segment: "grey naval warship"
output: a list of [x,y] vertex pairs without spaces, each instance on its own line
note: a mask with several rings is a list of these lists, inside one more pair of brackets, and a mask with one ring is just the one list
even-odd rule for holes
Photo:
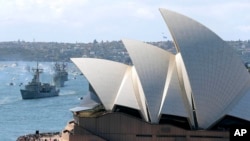
[[22,99],[33,99],[42,98],[58,96],[59,94],[59,89],[55,89],[57,88],[53,85],[48,84],[50,83],[41,83],[40,80],[40,73],[44,72],[43,71],[43,69],[39,69],[38,66],[38,62],[37,64],[37,68],[33,68],[34,75],[32,81],[25,85],[25,89],[21,89],[20,92],[21,90]]
[[67,81],[68,81],[68,72],[66,70],[66,65],[67,64],[63,63],[60,65],[59,63],[55,63],[54,68],[55,74],[53,76],[53,81],[54,85],[56,85],[58,87],[64,87],[64,82]]

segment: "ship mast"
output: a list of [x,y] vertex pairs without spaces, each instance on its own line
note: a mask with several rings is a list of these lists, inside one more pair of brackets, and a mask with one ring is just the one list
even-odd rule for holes
[[35,74],[33,79],[35,80],[32,80],[38,83],[40,82],[40,73],[42,73],[43,69],[39,69],[38,66],[38,61],[37,63],[37,67],[32,69]]

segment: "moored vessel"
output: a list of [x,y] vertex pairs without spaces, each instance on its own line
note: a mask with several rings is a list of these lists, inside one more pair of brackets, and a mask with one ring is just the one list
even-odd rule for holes
[[55,73],[53,76],[53,84],[58,87],[64,87],[64,82],[67,81],[68,81],[68,72],[66,70],[66,65],[65,63],[59,64],[60,63],[55,63],[54,69]]
[[48,83],[41,83],[40,80],[40,73],[44,72],[43,71],[43,69],[39,69],[38,67],[38,63],[37,62],[37,67],[32,69],[34,73],[33,80],[26,85],[25,84],[25,88],[20,90],[22,97],[22,99],[33,99],[42,98],[58,96],[59,94],[59,90],[58,88],[57,90],[55,86]]

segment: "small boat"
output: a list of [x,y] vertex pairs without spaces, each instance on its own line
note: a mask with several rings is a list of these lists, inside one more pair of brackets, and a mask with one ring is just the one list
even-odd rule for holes
[[37,68],[33,69],[34,75],[32,81],[25,85],[25,89],[21,89],[20,91],[22,96],[22,99],[33,99],[42,98],[58,96],[60,90],[55,87],[54,85],[50,85],[49,83],[41,83],[40,80],[40,73],[44,72],[43,71],[43,69],[39,69],[38,66],[38,62],[37,64]]

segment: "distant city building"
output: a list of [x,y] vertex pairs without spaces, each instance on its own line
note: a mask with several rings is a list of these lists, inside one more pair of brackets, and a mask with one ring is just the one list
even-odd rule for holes
[[242,62],[233,49],[224,41],[209,29],[197,22],[183,15],[164,9],[159,9],[168,27],[173,38],[176,49],[176,54],[174,54],[150,44],[131,40],[122,40],[134,65],[128,65],[108,60],[91,58],[72,58],[72,60],[81,71],[89,82],[89,94],[83,100],[81,105],[70,110],[74,113],[74,121],[69,122],[62,134],[62,138],[72,141],[93,140],[125,141],[154,140],[160,141],[167,140],[198,141],[202,140],[211,141],[229,141],[229,127],[237,125],[249,125],[250,117],[250,75]]

